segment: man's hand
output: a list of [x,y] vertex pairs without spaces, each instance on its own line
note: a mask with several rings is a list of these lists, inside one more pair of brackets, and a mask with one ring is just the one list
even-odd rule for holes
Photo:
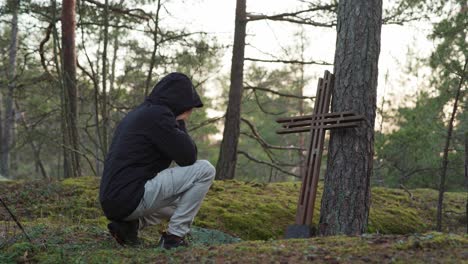
[[182,120],[187,121],[190,116],[192,112],[192,109],[189,110],[176,117],[176,120]]

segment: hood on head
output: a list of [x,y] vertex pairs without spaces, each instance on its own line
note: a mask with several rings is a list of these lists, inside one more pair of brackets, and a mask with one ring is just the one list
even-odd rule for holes
[[190,109],[197,107],[198,108],[204,106],[190,79],[184,74],[176,72],[167,75],[158,82],[153,89],[146,100],[153,104],[161,104],[165,105],[171,109],[175,116],[179,115]]

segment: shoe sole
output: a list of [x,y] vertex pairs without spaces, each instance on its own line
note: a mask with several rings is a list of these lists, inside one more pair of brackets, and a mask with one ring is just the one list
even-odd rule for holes
[[116,240],[119,245],[124,246],[125,246],[125,244],[123,240],[119,237],[116,231],[112,228],[110,224],[109,223],[108,228],[109,232],[114,239]]

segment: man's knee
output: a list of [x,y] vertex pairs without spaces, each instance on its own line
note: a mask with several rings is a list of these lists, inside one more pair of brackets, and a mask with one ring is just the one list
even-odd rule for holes
[[204,173],[205,177],[212,179],[214,179],[216,172],[215,168],[209,161],[205,160],[197,160],[196,164],[197,164]]

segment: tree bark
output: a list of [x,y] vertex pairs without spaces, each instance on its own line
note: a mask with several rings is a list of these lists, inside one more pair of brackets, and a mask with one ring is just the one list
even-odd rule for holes
[[63,108],[65,112],[65,140],[64,145],[70,147],[64,149],[65,158],[65,177],[76,177],[81,175],[80,161],[78,153],[74,150],[79,150],[79,144],[77,123],[78,119],[77,110],[77,96],[78,98],[76,83],[76,58],[75,35],[75,29],[76,25],[75,16],[75,0],[63,0],[61,19],[62,25],[62,56],[63,78],[64,98],[64,104]]
[[[112,96],[114,91],[115,79],[115,73],[117,57],[117,52],[119,48],[119,30],[118,26],[120,23],[120,17],[115,17],[116,23],[115,21],[116,28],[114,29],[113,36],[113,53],[111,65],[111,73],[109,83],[109,95]],[[124,0],[120,0],[119,5],[120,7],[124,2]],[[111,100],[112,97],[108,99]]]
[[338,130],[333,130],[330,135],[329,150],[322,201],[319,231],[320,235],[334,235],[338,234],[355,235],[361,234],[366,231],[370,204],[370,180],[372,172],[374,147],[374,128],[376,109],[376,92],[378,72],[378,62],[380,50],[380,40],[382,17],[382,0],[350,0],[339,2],[338,11],[337,38],[334,66],[335,78],[332,105],[332,112],[347,111],[353,111],[366,117],[367,123],[358,128]]
[[456,113],[458,108],[458,104],[461,91],[464,82],[464,78],[466,74],[466,69],[468,60],[465,60],[464,67],[462,71],[460,81],[456,91],[455,100],[452,110],[451,116],[449,121],[443,154],[442,163],[441,173],[439,187],[439,191],[437,213],[437,224],[436,228],[440,233],[442,230],[442,220],[443,202],[445,190],[445,184],[448,165],[448,155],[450,143],[452,136],[453,129]]
[[108,147],[108,127],[109,123],[108,116],[109,116],[107,108],[107,53],[109,34],[109,1],[105,0],[104,15],[104,31],[103,42],[102,65],[102,92],[101,96],[102,96],[101,100],[102,108],[101,106],[102,126],[102,144],[103,156],[105,157],[107,153]]
[[235,176],[237,157],[237,150],[240,131],[240,122],[241,104],[243,89],[243,73],[244,57],[246,30],[246,0],[237,0],[236,7],[235,29],[232,62],[231,69],[229,99],[225,120],[223,136],[221,144],[219,157],[216,168],[216,179],[233,179]]
[[[3,124],[4,120],[3,115],[3,107],[4,106],[0,105],[0,142],[3,146],[4,143],[3,142],[4,137],[3,136]],[[3,160],[3,149],[0,145],[0,176],[3,176],[3,167],[4,169]],[[1,91],[0,94],[0,102],[3,102],[3,97]]]
[[14,115],[13,96],[16,85],[17,50],[18,42],[18,18],[19,0],[10,0],[9,4],[12,11],[11,30],[11,37],[9,51],[8,83],[7,95],[5,99],[5,114],[1,142],[1,147],[0,174],[6,177],[10,177],[10,154],[13,141],[13,131],[15,120]]
[[[465,175],[465,193],[467,193],[468,194],[468,132],[465,132],[465,138],[464,136],[465,144],[465,167],[464,171]],[[465,211],[466,219],[468,219],[468,196],[467,194],[466,197],[466,206]],[[468,235],[468,221],[466,221],[466,232]]]

